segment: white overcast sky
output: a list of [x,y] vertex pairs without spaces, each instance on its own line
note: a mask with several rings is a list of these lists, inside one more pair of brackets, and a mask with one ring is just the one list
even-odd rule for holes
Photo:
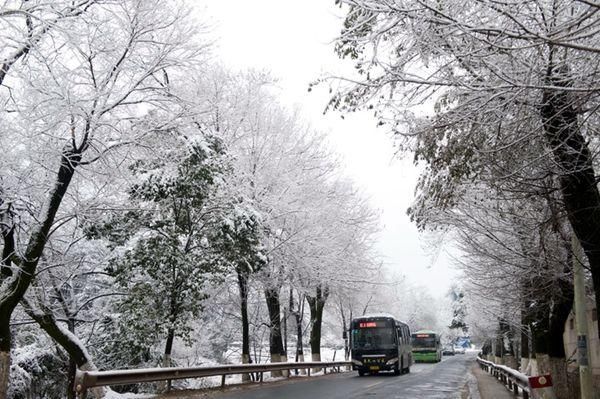
[[257,68],[270,70],[279,80],[282,101],[290,106],[300,106],[305,117],[315,128],[328,133],[334,150],[341,155],[347,173],[370,198],[373,206],[381,210],[383,230],[377,248],[390,269],[405,276],[411,284],[428,286],[434,296],[444,295],[456,273],[449,265],[448,258],[443,251],[437,256],[432,257],[406,215],[406,210],[412,202],[417,173],[409,155],[405,160],[394,160],[392,140],[384,131],[376,128],[376,121],[368,114],[348,115],[343,120],[335,113],[322,114],[328,97],[324,88],[307,92],[308,84],[325,72],[339,73],[352,67],[335,57],[332,41],[340,31],[342,11],[330,0],[305,0],[301,1],[281,0],[199,0],[194,2],[199,18],[210,23],[216,40],[215,56],[224,65],[234,69]]

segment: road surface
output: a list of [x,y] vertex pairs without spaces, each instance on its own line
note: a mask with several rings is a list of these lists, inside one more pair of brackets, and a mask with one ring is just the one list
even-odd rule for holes
[[469,386],[475,386],[472,376],[469,371],[475,359],[475,354],[467,354],[445,357],[441,363],[433,364],[416,364],[412,366],[410,374],[395,376],[391,373],[360,377],[355,372],[351,372],[306,378],[296,378],[264,384],[249,385],[230,388],[223,392],[217,391],[200,393],[196,392],[178,393],[163,396],[163,398],[232,399],[255,399],[274,398],[297,399],[317,399],[321,398],[336,399],[376,398],[417,399],[457,399],[478,398],[477,390],[469,396]]

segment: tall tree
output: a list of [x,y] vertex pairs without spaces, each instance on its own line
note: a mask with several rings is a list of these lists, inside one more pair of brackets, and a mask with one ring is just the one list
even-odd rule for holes
[[456,330],[457,334],[453,335],[462,335],[468,333],[468,327],[466,323],[467,310],[465,300],[465,295],[462,289],[456,286],[451,287],[448,295],[450,298],[452,306],[452,318],[449,326],[447,327],[451,330]]
[[[142,2],[132,0],[117,3],[96,1],[60,2],[22,2],[24,9],[7,10],[0,15],[5,23],[16,15],[24,17],[26,34],[17,48],[26,49],[27,57],[15,55],[3,63],[2,87],[10,86],[10,90],[3,90],[2,147],[14,149],[3,159],[2,200],[3,265],[0,292],[0,397],[5,396],[10,364],[11,332],[9,328],[11,316],[30,285],[50,235],[60,227],[61,207],[73,182],[86,179],[86,174],[93,172],[92,165],[107,160],[127,143],[133,143],[149,131],[161,131],[172,119],[150,121],[140,116],[173,100],[163,85],[155,83],[165,69],[191,62],[196,56],[196,50],[187,45],[191,32],[189,24],[185,22],[183,8],[168,6],[161,0]],[[60,28],[50,22],[61,6]],[[39,11],[41,18],[34,18]]]
[[117,215],[99,227],[90,229],[89,233],[108,237],[117,246],[124,245],[124,254],[116,256],[109,269],[122,291],[131,293],[118,305],[121,316],[126,321],[120,323],[133,343],[144,343],[139,349],[147,351],[160,340],[164,340],[163,367],[170,366],[174,338],[191,339],[190,321],[199,316],[207,295],[207,284],[213,284],[223,277],[229,260],[234,255],[223,252],[225,248],[236,248],[239,244],[236,239],[245,225],[233,225],[234,217],[240,218],[243,208],[234,203],[235,197],[227,189],[226,179],[231,172],[221,141],[213,137],[205,136],[194,140],[182,147],[171,143],[158,159],[142,160],[133,165],[134,172],[141,180],[132,186],[129,193],[131,210],[122,215]]
[[[582,244],[590,264],[597,303],[600,307],[600,231],[594,227],[600,222],[600,197],[596,183],[593,153],[590,146],[595,141],[598,124],[597,112],[598,72],[593,61],[600,48],[600,38],[595,28],[599,17],[597,4],[572,0],[525,2],[458,2],[432,0],[389,2],[347,0],[348,12],[337,48],[339,55],[357,60],[358,84],[347,86],[332,99],[332,106],[344,109],[354,109],[369,100],[378,103],[377,114],[381,121],[406,139],[404,148],[416,149],[416,159],[426,162],[432,183],[437,187],[437,201],[441,207],[455,204],[456,181],[483,179],[480,168],[490,153],[515,151],[528,140],[543,143],[544,152],[542,158],[529,157],[532,164],[542,159],[554,161],[565,212],[574,232]],[[437,102],[432,116],[416,117],[408,108],[433,99]]]

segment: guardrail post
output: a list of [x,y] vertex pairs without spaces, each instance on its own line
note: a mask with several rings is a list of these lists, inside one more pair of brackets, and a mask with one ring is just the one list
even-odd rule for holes
[[226,374],[223,374],[221,380],[221,388],[224,388],[225,386],[226,378]]
[[515,396],[518,396],[519,392],[518,385],[519,384],[513,383],[513,392]]
[[77,369],[74,382],[74,386],[73,388],[76,394],[77,398],[81,399],[85,399],[87,395],[86,376],[85,372],[80,372],[82,371],[78,370]]
[[311,375],[311,369],[309,368],[308,367],[307,372],[308,377],[312,376]]

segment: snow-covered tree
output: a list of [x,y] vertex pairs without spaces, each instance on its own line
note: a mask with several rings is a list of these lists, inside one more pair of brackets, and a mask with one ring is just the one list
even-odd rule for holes
[[129,294],[117,306],[118,315],[115,321],[119,339],[118,345],[124,345],[130,351],[137,347],[139,353],[150,353],[153,346],[164,341],[163,366],[169,366],[174,339],[181,338],[188,341],[192,338],[191,321],[200,316],[209,286],[217,284],[223,277],[230,262],[236,265],[246,260],[240,253],[247,255],[255,248],[248,244],[248,233],[252,234],[253,222],[251,216],[242,221],[244,205],[233,193],[227,191],[227,179],[231,173],[222,143],[214,137],[204,136],[182,146],[168,145],[159,158],[139,161],[132,166],[134,174],[141,179],[129,189],[131,211],[116,216],[97,228],[90,229],[90,233],[107,236],[114,244],[123,246],[107,269],[115,278],[116,285]]
[[[70,188],[93,178],[95,171],[115,169],[126,155],[125,145],[139,143],[142,137],[150,132],[160,131],[170,124],[173,118],[150,121],[143,115],[174,101],[161,79],[165,71],[189,64],[197,58],[197,48],[188,44],[193,33],[183,5],[161,0],[132,1],[104,1],[10,1],[3,4],[0,14],[3,30],[2,102],[0,147],[12,149],[2,156],[1,204],[3,265],[0,292],[0,396],[5,396],[10,362],[11,333],[9,328],[11,316],[33,280],[49,237],[56,232],[74,210],[66,205],[72,199]],[[94,368],[90,358],[85,358],[77,365],[82,368]]]
[[[495,289],[486,295],[506,299],[498,308],[509,305],[513,312],[533,308],[540,338],[539,357],[550,357],[554,375],[561,379],[566,376],[561,334],[570,304],[570,231],[583,243],[593,278],[596,299],[600,305],[600,236],[596,227],[600,218],[600,197],[595,178],[598,117],[595,57],[598,51],[597,4],[576,1],[506,2],[460,2],[442,1],[396,2],[349,0],[347,17],[337,48],[339,55],[355,59],[358,75],[332,99],[332,106],[348,110],[363,106],[373,106],[382,123],[397,133],[402,150],[414,150],[416,160],[425,166],[419,185],[421,195],[410,213],[423,228],[431,221],[436,228],[445,223],[457,227],[468,261],[473,284],[484,294],[485,282]],[[424,109],[423,104],[433,105],[427,113],[416,114]],[[567,387],[566,381],[556,386]]]
[[450,288],[448,295],[450,297],[452,310],[452,318],[448,327],[451,330],[455,330],[460,334],[464,334],[468,332],[468,327],[466,323],[467,309],[465,301],[465,295],[462,289],[455,285]]
[[[282,333],[282,291],[287,284],[303,298],[320,292],[319,308],[323,307],[325,297],[322,293],[331,291],[336,286],[348,285],[353,278],[361,279],[373,264],[371,235],[376,229],[376,216],[354,188],[340,176],[334,156],[325,144],[324,135],[311,130],[302,120],[298,112],[291,111],[280,105],[274,95],[273,78],[266,73],[253,71],[237,74],[218,69],[215,73],[199,81],[197,91],[189,97],[197,98],[206,97],[205,103],[200,102],[198,107],[208,106],[207,117],[199,118],[199,124],[222,138],[235,157],[234,168],[238,177],[239,186],[262,217],[262,242],[267,255],[266,264],[260,268],[259,278],[263,282],[269,317],[265,322],[271,327],[272,357],[274,362],[285,356]],[[238,273],[243,305],[247,289],[243,288],[250,277],[250,273]],[[318,338],[321,311],[315,306],[314,332]],[[321,340],[315,338],[315,356]],[[245,312],[242,307],[242,325],[246,324]],[[249,343],[243,337],[243,348],[249,348]],[[304,305],[299,300],[295,313]],[[251,267],[251,272],[258,272],[258,267]],[[249,357],[243,349],[243,360]]]
[[[596,186],[594,145],[597,139],[597,73],[594,59],[600,47],[598,32],[593,28],[598,20],[596,3],[568,0],[529,3],[501,1],[497,3],[437,1],[419,1],[415,7],[408,1],[398,2],[347,0],[348,12],[337,49],[340,55],[354,59],[359,76],[332,98],[332,106],[350,110],[369,102],[377,104],[377,116],[404,140],[402,148],[415,150],[417,160],[425,162],[432,198],[441,207],[455,205],[461,181],[486,179],[482,166],[489,165],[493,154],[532,150],[525,165],[552,164],[553,169],[545,172],[556,177],[561,197],[561,207],[578,239],[582,242],[590,264],[597,302],[600,306],[600,234],[596,227],[600,218],[600,195]],[[432,101],[436,103],[432,115],[419,118],[411,108]],[[504,177],[512,177],[513,169]]]

